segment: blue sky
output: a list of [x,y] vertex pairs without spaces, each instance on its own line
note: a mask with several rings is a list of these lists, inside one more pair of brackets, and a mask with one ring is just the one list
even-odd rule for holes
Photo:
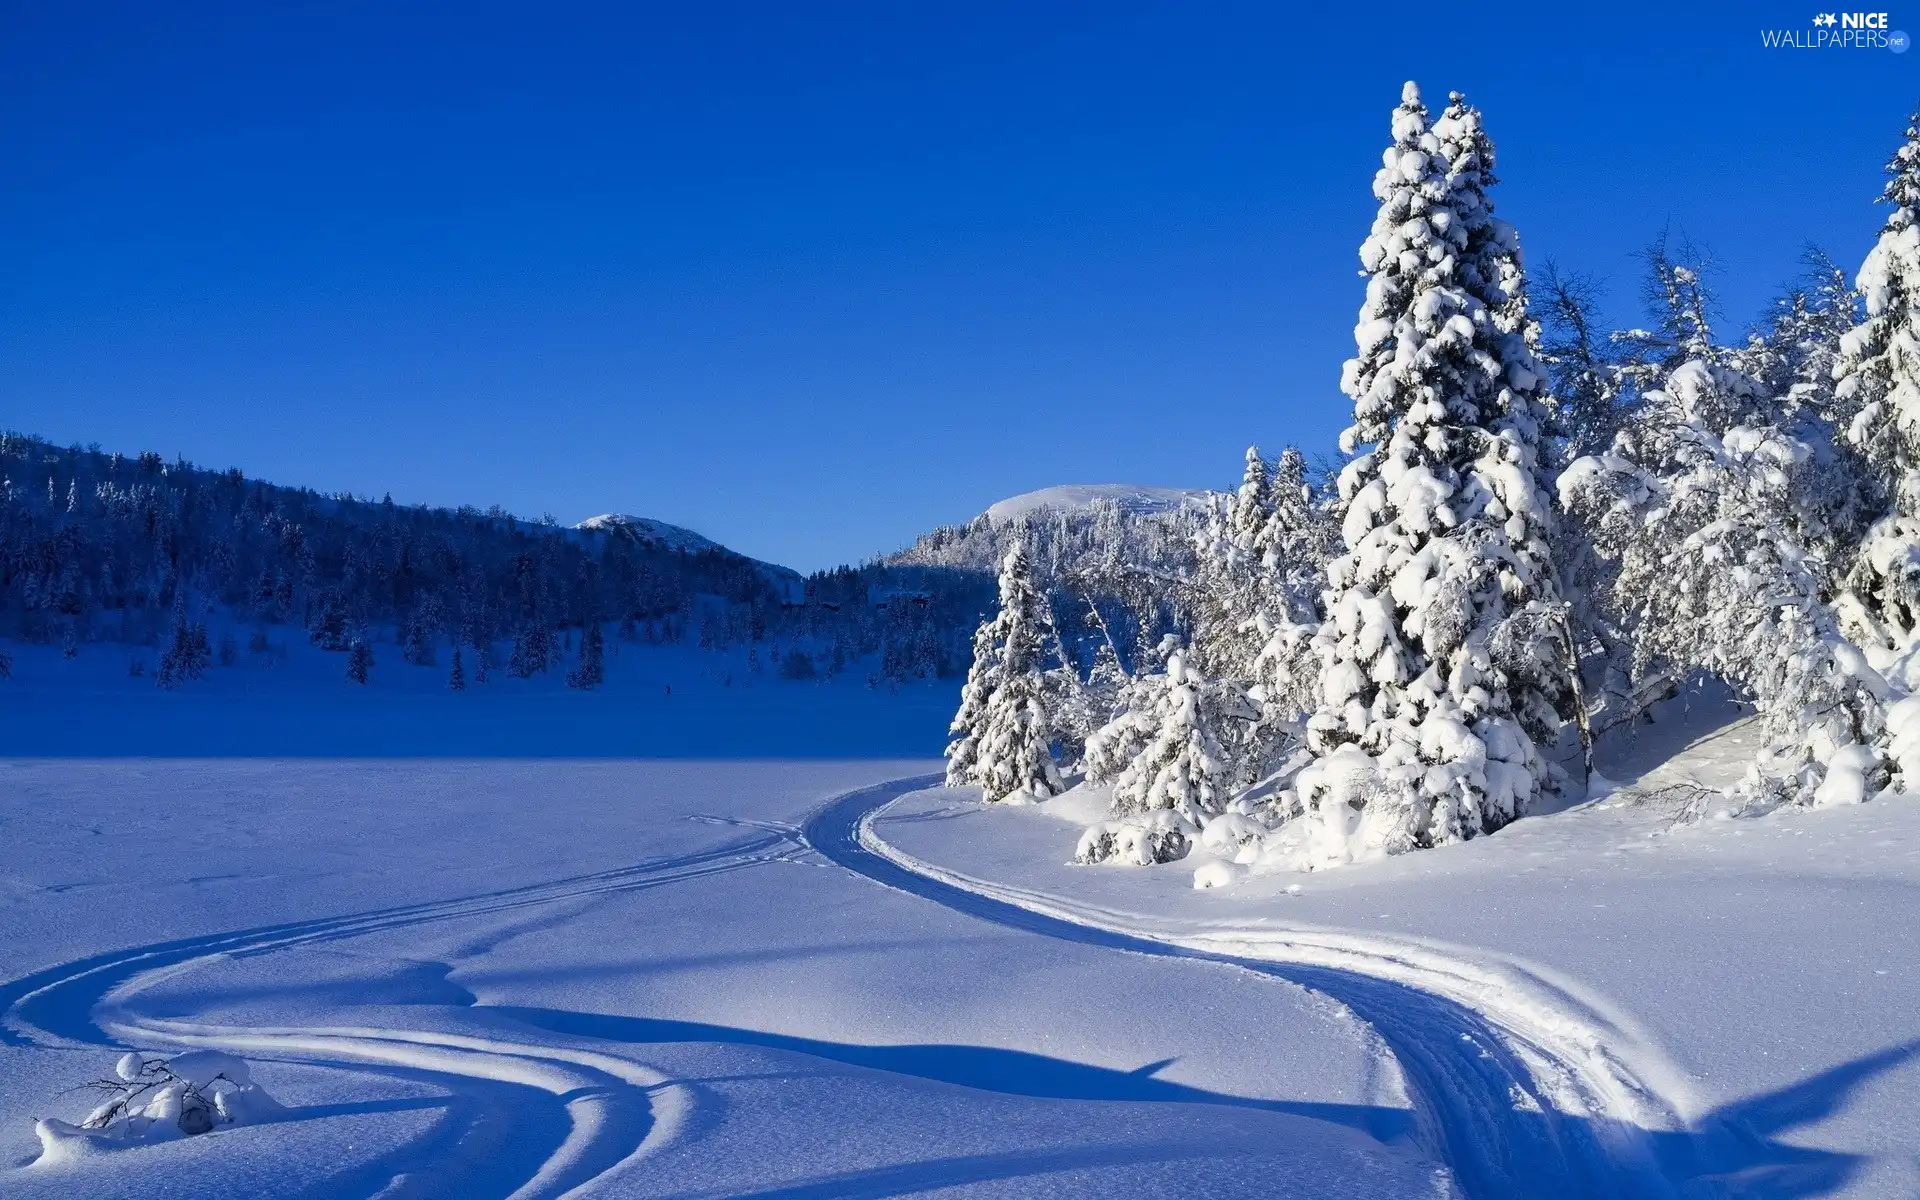
[[1761,27],[1811,29],[1808,5],[1370,6],[957,4],[642,5],[62,4],[0,0],[0,425],[124,451],[151,449],[294,484],[562,518],[618,509],[683,523],[752,554],[808,569],[874,555],[1013,493],[1061,481],[1207,485],[1232,481],[1247,442],[1328,451],[1346,416],[1336,383],[1362,293],[1354,253],[1373,215],[1368,189],[1401,79],[1416,78],[1435,102],[1459,87],[1483,108],[1500,152],[1499,204],[1530,256],[1608,277],[1613,319],[1636,321],[1634,250],[1669,225],[1711,245],[1728,324],[1744,326],[1789,275],[1810,239],[1854,266],[1878,229],[1880,171],[1920,93],[1920,52],[1763,50]]

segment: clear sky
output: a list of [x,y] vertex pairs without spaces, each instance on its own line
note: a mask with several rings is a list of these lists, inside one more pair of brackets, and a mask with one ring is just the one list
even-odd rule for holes
[[1853,267],[1878,229],[1880,171],[1920,93],[1920,51],[1762,49],[1762,26],[1812,31],[1813,4],[1336,4],[920,3],[640,4],[0,3],[0,426],[131,452],[150,449],[298,485],[574,519],[612,509],[683,523],[746,552],[806,569],[872,556],[1011,494],[1058,482],[1231,483],[1247,442],[1328,451],[1346,416],[1336,383],[1362,293],[1354,255],[1374,210],[1368,190],[1402,79],[1418,79],[1436,108],[1458,87],[1483,108],[1500,152],[1499,204],[1530,256],[1607,276],[1615,321],[1637,320],[1634,251],[1669,224],[1711,245],[1729,325],[1750,321],[1813,239]]

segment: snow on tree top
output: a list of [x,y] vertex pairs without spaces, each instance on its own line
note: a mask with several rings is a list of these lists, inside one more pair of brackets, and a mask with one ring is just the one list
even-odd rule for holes
[[1207,490],[1120,484],[1081,484],[1077,485],[1058,485],[1025,493],[1001,500],[987,509],[986,514],[995,524],[1007,523],[1043,510],[1067,510],[1084,509],[1101,500],[1112,500],[1124,511],[1133,514],[1145,514],[1172,511],[1191,501],[1214,494]]

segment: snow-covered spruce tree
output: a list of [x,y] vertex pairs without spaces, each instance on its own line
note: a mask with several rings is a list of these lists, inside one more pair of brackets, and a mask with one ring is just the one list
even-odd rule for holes
[[1836,415],[1845,419],[1848,442],[1865,456],[1878,482],[1893,499],[1892,509],[1870,530],[1850,569],[1842,607],[1851,633],[1884,661],[1912,646],[1920,634],[1920,112],[1909,123],[1904,142],[1887,165],[1889,179],[1880,200],[1895,206],[1855,280],[1865,307],[1864,321],[1846,335],[1834,367]]
[[[1045,709],[1045,656],[1055,642],[1047,599],[1036,586],[1025,537],[1016,539],[1005,557],[999,579],[1000,609],[975,637],[975,660],[954,726],[955,741],[949,752],[949,783],[978,785],[988,801],[1001,801],[1017,794],[1040,797],[1057,794],[1063,785],[1050,748],[1052,726]],[[971,759],[971,765],[956,773],[954,764]]]
[[349,649],[346,676],[350,682],[363,685],[369,683],[373,660],[372,650],[367,635],[362,632],[355,635]]
[[1837,398],[1850,409],[1849,437],[1881,472],[1896,482],[1902,512],[1913,513],[1920,499],[1913,491],[1913,475],[1920,466],[1920,115],[1918,111],[1910,121],[1905,140],[1887,166],[1889,179],[1880,199],[1894,207],[1856,279],[1865,304],[1865,320],[1846,336],[1835,369]]
[[1143,865],[1180,859],[1201,839],[1203,828],[1225,810],[1233,786],[1228,751],[1222,747],[1222,727],[1229,721],[1221,701],[1239,702],[1238,688],[1210,683],[1178,651],[1169,656],[1164,671],[1132,681],[1126,710],[1088,742],[1088,775],[1094,782],[1113,782],[1113,819],[1097,823],[1083,832],[1074,856],[1079,863],[1114,861]]
[[174,689],[189,681],[200,679],[213,660],[206,625],[189,618],[185,589],[176,589],[170,622],[169,642],[158,661],[156,681],[160,688]]
[[1162,809],[1174,811],[1197,828],[1224,809],[1228,794],[1228,767],[1219,734],[1217,707],[1204,703],[1207,681],[1177,653],[1170,658],[1147,722],[1151,732],[1114,784],[1114,811],[1122,816]]
[[[1215,730],[1231,790],[1243,789],[1267,777],[1300,743],[1307,708],[1289,675],[1310,643],[1314,616],[1308,595],[1320,581],[1322,562],[1310,558],[1299,509],[1305,504],[1298,486],[1288,486],[1283,475],[1274,476],[1272,487],[1256,452],[1249,451],[1249,483],[1231,500],[1213,504],[1193,533],[1193,571],[1180,589],[1180,604],[1189,632],[1186,667],[1205,680],[1209,706],[1229,715]],[[1149,735],[1168,711],[1155,687],[1147,686],[1130,691],[1124,720],[1102,737],[1102,761],[1125,747],[1138,754],[1136,738]],[[1297,452],[1282,458],[1282,471],[1299,466]],[[1278,653],[1284,645],[1296,653]]]
[[1250,549],[1259,542],[1272,516],[1273,502],[1269,472],[1257,446],[1249,446],[1246,452],[1242,484],[1231,501],[1228,521],[1234,540]]
[[979,738],[985,726],[987,702],[999,683],[1002,657],[996,637],[998,617],[983,621],[972,638],[972,660],[962,691],[960,706],[948,729],[952,739],[945,749],[947,764],[945,785],[949,787],[969,786],[974,780],[979,761]]
[[1346,552],[1329,564],[1325,622],[1317,638],[1323,665],[1320,704],[1308,727],[1316,762],[1300,777],[1300,795],[1317,824],[1310,855],[1324,864],[1447,843],[1495,830],[1524,813],[1551,774],[1528,730],[1551,732],[1559,685],[1552,654],[1530,644],[1496,662],[1493,647],[1505,621],[1559,604],[1550,546],[1555,521],[1539,476],[1544,372],[1532,352],[1515,235],[1491,214],[1492,152],[1476,112],[1459,98],[1432,127],[1416,86],[1409,82],[1393,118],[1393,139],[1373,186],[1382,207],[1360,254],[1369,285],[1342,383],[1356,410],[1341,445],[1353,457],[1339,480]]
[[448,683],[449,690],[458,692],[465,690],[466,686],[465,674],[461,647],[456,643],[454,648]]

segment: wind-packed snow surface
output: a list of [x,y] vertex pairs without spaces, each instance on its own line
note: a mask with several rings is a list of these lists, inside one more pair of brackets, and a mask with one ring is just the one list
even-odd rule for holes
[[[617,761],[34,759],[0,765],[0,1196],[839,1196],[944,1195],[1401,1197],[1448,1195],[1448,1177],[1422,1152],[1399,1073],[1373,1030],[1329,997],[1223,963],[1183,961],[1058,940],[900,889],[839,861],[855,817],[935,778],[933,761],[701,763]],[[130,1049],[154,1059],[208,1050],[281,1107],[190,1135],[69,1137],[45,1157],[35,1120],[81,1123]]]

